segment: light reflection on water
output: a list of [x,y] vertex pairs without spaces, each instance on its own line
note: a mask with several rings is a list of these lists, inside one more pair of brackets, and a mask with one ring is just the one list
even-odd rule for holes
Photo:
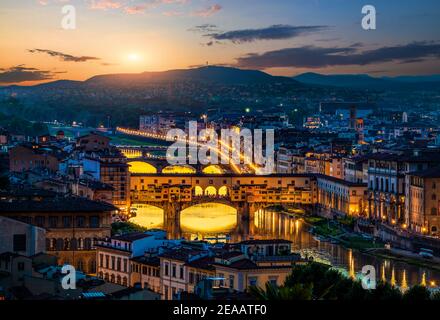
[[149,205],[136,204],[131,207],[136,211],[136,216],[130,219],[130,221],[141,226],[151,229],[158,228],[163,228],[164,219],[163,214],[163,210],[157,207]]
[[[226,241],[225,236],[230,236],[230,241],[238,241],[251,238],[258,239],[282,239],[291,240],[293,250],[300,253],[304,256],[313,257],[314,260],[330,264],[339,269],[349,277],[358,278],[361,268],[366,265],[371,265],[375,267],[378,280],[385,280],[405,290],[409,287],[417,284],[428,285],[433,283],[440,284],[440,272],[392,260],[375,257],[328,242],[318,241],[308,232],[308,228],[302,220],[272,210],[258,211],[253,222],[247,222],[237,218],[236,210],[224,205],[211,203],[196,206],[187,209],[181,213],[180,230],[168,231],[171,238],[184,237],[188,239],[204,239]],[[137,205],[137,216],[131,220],[136,223],[149,228],[163,228],[163,214],[162,210],[151,206]]]
[[206,234],[228,233],[233,231],[237,224],[237,210],[231,207],[223,204],[208,203],[206,204],[199,204],[186,209],[182,211],[180,221],[181,231],[184,233],[200,233],[201,235]]

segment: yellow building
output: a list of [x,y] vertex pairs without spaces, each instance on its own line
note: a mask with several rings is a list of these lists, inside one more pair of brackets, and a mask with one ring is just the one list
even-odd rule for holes
[[406,222],[404,227],[408,227],[412,230],[419,233],[432,235],[433,236],[438,236],[440,229],[440,168],[434,168],[408,174],[406,178],[407,182],[406,185],[405,218]]

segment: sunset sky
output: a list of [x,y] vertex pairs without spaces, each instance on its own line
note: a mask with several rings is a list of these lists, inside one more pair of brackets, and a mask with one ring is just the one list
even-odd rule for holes
[[[217,64],[262,70],[272,74],[289,76],[304,72],[337,73],[368,73],[374,76],[410,74],[429,74],[440,73],[440,0],[199,0],[2,0],[0,4],[0,85],[18,84],[25,85],[60,79],[84,80],[98,74],[156,71],[210,64]],[[361,28],[362,7],[368,3],[377,8],[377,30],[367,32]],[[62,7],[69,4],[76,7],[77,27],[74,31],[61,29]]]

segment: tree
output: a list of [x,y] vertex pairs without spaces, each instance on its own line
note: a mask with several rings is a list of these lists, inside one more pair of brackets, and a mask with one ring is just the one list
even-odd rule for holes
[[282,286],[280,287],[269,282],[267,282],[264,289],[254,286],[250,287],[249,290],[250,294],[257,300],[312,300],[312,284],[306,285],[300,284],[296,284],[290,287],[286,286]]
[[408,290],[403,296],[403,300],[406,301],[425,301],[430,300],[430,296],[431,296],[429,291],[425,286],[417,285]]
[[388,283],[386,282],[380,281],[377,285],[375,290],[369,290],[368,295],[367,293],[366,299],[370,300],[387,301],[398,301],[402,299],[402,295],[401,291],[397,288],[392,286]]

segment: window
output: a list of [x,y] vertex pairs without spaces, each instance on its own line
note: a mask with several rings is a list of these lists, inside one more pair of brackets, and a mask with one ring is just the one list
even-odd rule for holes
[[44,227],[45,221],[45,217],[43,216],[37,216],[35,219],[35,224],[40,227]]
[[63,227],[65,228],[69,228],[71,227],[72,219],[70,216],[64,216],[63,219]]
[[180,269],[179,273],[180,279],[184,279],[184,270],[183,266],[180,266]]
[[234,288],[234,277],[235,276],[231,275],[229,277],[229,286],[230,288]]
[[169,274],[169,265],[167,264],[165,264],[165,267],[164,272],[165,276],[168,276]]
[[274,285],[278,285],[277,284],[278,277],[277,276],[273,276],[269,277],[269,281],[272,285],[276,286]]
[[91,216],[90,219],[90,227],[93,228],[99,228],[99,216]]
[[13,250],[14,252],[21,251],[26,251],[26,234],[15,234],[13,237]]
[[258,278],[256,277],[249,277],[249,286],[256,286],[257,284]]
[[436,194],[432,194],[432,200],[437,200],[437,198]]
[[51,216],[50,218],[49,216],[49,227],[52,228],[56,228],[58,224],[58,217]]
[[172,266],[172,277],[176,278],[176,266],[174,263]]
[[117,259],[117,269],[116,267],[117,271],[121,271],[121,259],[119,256]]
[[85,217],[83,216],[80,216],[76,217],[76,227],[80,228],[84,227],[85,223]]

